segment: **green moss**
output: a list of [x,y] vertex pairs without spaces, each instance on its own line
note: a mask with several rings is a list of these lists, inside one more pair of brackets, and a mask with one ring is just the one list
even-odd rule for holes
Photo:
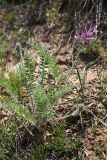
[[62,123],[59,123],[53,126],[53,137],[50,141],[49,146],[52,150],[54,150],[59,153],[66,153],[77,150],[78,148],[78,146],[79,148],[81,144],[81,140],[68,140],[65,135],[65,122],[60,122]]
[[93,134],[94,132],[95,134],[98,130],[97,126],[94,124],[92,127]]
[[11,12],[7,13],[6,17],[5,15],[5,20],[10,23],[13,23],[16,19],[16,12],[14,11],[9,11]]
[[99,155],[100,154],[105,151],[106,151],[106,147],[104,143],[99,141],[100,142],[95,143],[94,146],[94,151],[97,152],[95,153]]

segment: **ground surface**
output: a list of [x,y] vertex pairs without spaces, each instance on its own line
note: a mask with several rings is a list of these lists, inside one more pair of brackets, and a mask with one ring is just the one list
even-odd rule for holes
[[[21,45],[27,46],[26,42],[31,39],[35,41],[41,42],[55,57],[60,67],[61,71],[63,77],[68,77],[67,83],[72,83],[76,86],[79,91],[80,85],[78,77],[74,68],[72,72],[72,59],[73,57],[82,76],[83,67],[88,63],[82,60],[76,56],[77,52],[75,48],[77,47],[75,45],[73,49],[72,39],[70,36],[70,32],[73,32],[70,29],[70,24],[66,17],[66,12],[64,16],[64,14],[57,15],[57,13],[53,11],[50,15],[47,19],[47,21],[38,23],[31,26],[27,26],[27,19],[28,9],[26,5],[20,5],[20,7],[18,6],[13,7],[13,9],[6,7],[0,9],[0,26],[1,36],[5,36],[7,42],[0,48],[5,52],[6,57],[5,58],[5,66],[4,68],[6,75],[9,70],[15,70],[18,65],[21,62],[15,58],[14,54],[11,53],[11,50],[15,47],[17,43],[21,43]],[[83,111],[80,117],[75,123],[69,122],[65,130],[66,138],[71,139],[82,139],[82,146],[78,150],[78,155],[80,155],[80,159],[89,160],[107,160],[107,97],[106,93],[107,83],[107,72],[106,59],[103,59],[88,69],[87,74],[86,82],[84,90],[84,94],[85,108],[93,112]],[[60,100],[57,106],[55,106],[55,116],[59,118],[69,114],[73,112],[76,108],[78,103],[81,103],[80,97],[79,97],[76,88],[71,94],[67,95]],[[28,48],[34,58],[36,58],[37,63],[39,63],[39,55],[32,48]],[[15,19],[11,22],[7,16],[10,12],[14,12],[15,9],[16,15]],[[59,159],[64,160],[73,159],[66,155],[59,158],[55,157],[54,159]],[[102,30],[103,34],[106,35],[106,30]],[[104,124],[100,122],[101,118]],[[33,33],[29,36],[30,31]],[[8,46],[5,48],[5,44]],[[98,119],[95,119],[97,115]],[[77,156],[75,154],[74,158]],[[37,69],[38,72],[38,66]]]

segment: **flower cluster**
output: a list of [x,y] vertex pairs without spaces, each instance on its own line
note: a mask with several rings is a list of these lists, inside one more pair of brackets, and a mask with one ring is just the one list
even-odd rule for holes
[[86,29],[79,32],[76,32],[75,37],[76,40],[80,41],[84,41],[89,40],[94,38],[94,35],[97,31],[96,26],[91,27],[90,25],[89,29]]

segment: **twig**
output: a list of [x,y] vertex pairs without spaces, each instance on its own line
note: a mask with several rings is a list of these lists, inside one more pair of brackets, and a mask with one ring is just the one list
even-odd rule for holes
[[83,103],[78,105],[76,110],[72,113],[62,117],[58,118],[56,118],[53,120],[47,121],[51,124],[54,122],[58,122],[64,120],[70,120],[71,121],[75,119],[77,117],[82,115],[80,114],[84,111],[86,111],[92,114],[100,123],[106,127],[107,127],[107,124],[106,124],[100,119],[91,111],[89,109],[85,109],[85,107]]
[[83,110],[88,112],[92,114],[98,121],[106,127],[107,127],[107,124],[106,124],[100,119],[91,111],[89,109],[85,109],[85,107]]
[[83,110],[84,104],[83,103],[78,105],[76,110],[72,113],[62,117],[58,118],[52,119],[49,121],[48,121],[50,124],[61,121],[67,120],[74,121],[76,117],[77,119],[78,115],[79,117],[80,115]]

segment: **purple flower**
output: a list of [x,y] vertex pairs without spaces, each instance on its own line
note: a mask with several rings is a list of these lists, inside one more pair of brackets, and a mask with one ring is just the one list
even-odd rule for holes
[[97,31],[96,26],[91,27],[90,25],[89,29],[86,29],[79,32],[76,32],[75,36],[75,40],[76,39],[80,41],[83,40],[84,41],[90,39],[92,39],[95,32],[96,34]]

